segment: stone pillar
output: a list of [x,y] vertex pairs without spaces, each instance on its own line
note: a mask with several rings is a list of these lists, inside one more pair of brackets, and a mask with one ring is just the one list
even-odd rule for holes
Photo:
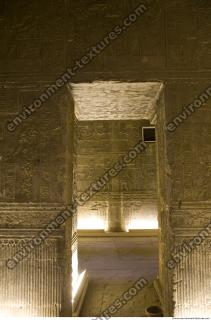
[[107,230],[105,231],[112,232],[121,232],[126,230],[125,227],[125,219],[124,212],[123,199],[123,195],[121,194],[117,194],[119,195],[112,195],[109,199],[108,204],[108,209],[107,226]]
[[[124,212],[123,199],[123,195],[121,191],[119,191],[119,177],[115,177],[111,182],[111,193],[108,194],[108,208],[107,227],[107,231],[114,232],[120,232],[125,231],[125,221]],[[117,152],[118,148],[118,142],[115,138],[115,123],[112,123],[111,128],[112,132],[111,133],[111,138],[110,142],[111,150],[114,154]]]

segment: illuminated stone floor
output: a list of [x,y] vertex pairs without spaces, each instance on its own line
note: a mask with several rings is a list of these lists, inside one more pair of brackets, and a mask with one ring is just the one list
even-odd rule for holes
[[89,276],[89,285],[80,316],[95,316],[99,315],[118,298],[140,278],[143,277],[151,283],[142,290],[134,297],[121,309],[114,316],[145,316],[144,309],[151,305],[158,305],[159,303],[157,295],[151,282],[158,275],[158,243],[157,238],[153,237],[108,237],[81,237],[79,240],[79,259],[81,269],[87,268]]

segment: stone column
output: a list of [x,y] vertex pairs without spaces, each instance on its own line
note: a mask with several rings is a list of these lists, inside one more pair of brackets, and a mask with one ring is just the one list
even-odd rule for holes
[[[107,227],[107,231],[114,232],[120,232],[125,231],[125,219],[124,214],[123,199],[123,195],[119,189],[119,177],[117,176],[111,180],[111,193],[108,194],[108,208]],[[113,123],[112,126],[111,138],[110,142],[111,150],[114,154],[117,152],[118,148],[117,146],[118,142],[115,138],[115,123]]]
[[125,226],[124,206],[123,205],[123,195],[119,193],[120,194],[115,195],[111,195],[108,202],[108,209],[107,226],[107,230],[105,231],[112,232],[119,232],[126,231]]

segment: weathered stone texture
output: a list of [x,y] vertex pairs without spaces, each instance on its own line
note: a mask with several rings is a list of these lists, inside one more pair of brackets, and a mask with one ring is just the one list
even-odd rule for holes
[[5,314],[13,315],[48,316],[71,315],[71,300],[72,288],[71,284],[72,270],[71,262],[72,254],[71,239],[68,243],[67,235],[72,236],[72,222],[70,221],[50,235],[41,247],[36,248],[13,269],[9,270],[6,265],[6,260],[12,258],[12,254],[16,253],[27,240],[38,235],[38,230],[41,230],[72,201],[73,167],[73,140],[74,112],[69,91],[64,90],[54,96],[38,110],[26,120],[13,132],[9,132],[7,128],[8,122],[14,119],[22,108],[33,102],[45,85],[38,83],[25,85],[19,82],[15,84],[0,85],[3,99],[1,99],[2,109],[0,110],[1,136],[0,144],[1,148],[0,205],[0,222],[2,251],[0,249],[1,271],[1,278],[5,282],[1,284],[2,298],[5,304],[1,308]]
[[63,249],[61,236],[52,238],[45,241],[45,245],[38,247],[13,270],[6,268],[6,261],[14,255],[23,246],[31,239],[31,234],[22,233],[22,237],[17,232],[12,237],[0,238],[0,271],[1,275],[0,280],[0,297],[1,295],[0,306],[2,315],[10,314],[12,316],[59,316],[61,308],[61,285],[63,281]]
[[165,91],[160,97],[158,104],[157,120],[156,124],[157,140],[157,170],[158,192],[158,218],[160,231],[159,234],[159,280],[161,288],[161,293],[160,295],[164,313],[164,315],[170,315],[174,314],[173,293],[173,276],[171,270],[167,269],[167,262],[171,255],[171,251],[174,246],[174,235],[170,221],[171,197],[172,182],[170,172],[170,167],[168,162],[167,143],[165,126],[166,118]]
[[67,105],[66,98],[61,94],[57,94],[34,114],[26,120],[13,132],[9,132],[7,129],[8,122],[16,117],[16,112],[21,110],[35,99],[39,92],[35,87],[10,87],[5,89],[2,85],[1,92],[5,93],[1,96],[5,100],[1,100],[2,107],[0,113],[0,121],[2,129],[0,142],[1,148],[1,172],[0,201],[6,202],[64,202],[64,189],[65,169],[64,164],[65,160],[65,140],[64,136],[65,132],[65,105]]
[[[174,132],[162,132],[163,124],[173,120],[183,108],[194,102],[194,99],[204,90],[210,85],[207,81],[184,81],[181,82],[175,81],[169,81],[166,87],[165,94],[165,105],[163,113],[166,117],[164,118],[161,113],[158,117],[158,134],[159,192],[159,208],[160,216],[159,218],[161,230],[160,241],[160,278],[163,288],[163,296],[165,308],[165,314],[174,314],[177,316],[193,316],[210,315],[209,303],[210,299],[210,285],[207,281],[209,274],[207,267],[210,263],[209,247],[209,239],[197,250],[187,255],[182,262],[178,263],[173,270],[169,270],[166,265],[168,260],[172,257],[178,242],[181,243],[185,240],[197,235],[199,231],[205,228],[210,221],[210,179],[209,175],[210,169],[210,99],[205,105],[198,109],[179,125]],[[196,308],[196,301],[201,301],[200,306]],[[196,278],[200,272],[200,283]]]
[[99,81],[90,83],[71,84],[72,92],[75,104],[75,111],[77,119],[81,121],[94,120],[136,120],[140,119],[151,120],[155,117],[156,102],[162,88],[162,82],[131,82]]
[[[137,229],[141,227],[139,220],[141,218],[146,220],[150,217],[156,226],[156,164],[155,143],[148,143],[146,150],[142,153],[117,176],[110,181],[95,197],[79,209],[79,220],[88,218],[87,215],[93,216],[101,222],[101,229],[105,225],[109,202],[118,198],[123,207],[126,223],[126,227],[137,220]],[[77,122],[77,174],[76,176],[77,190],[79,194],[85,190],[108,170],[112,167],[115,162],[121,159],[142,137],[142,126],[150,126],[148,121],[134,121],[94,121],[93,122],[81,121]],[[148,226],[143,224],[142,229]],[[88,224],[87,228],[92,228]]]
[[[74,1],[58,1],[48,0],[44,3],[37,1],[9,1],[1,0],[0,33],[1,41],[0,56],[1,60],[0,69],[2,75],[15,78],[19,75],[29,75],[38,80],[44,77],[53,79],[53,75],[58,75],[66,65],[71,65],[75,59],[79,59],[91,47],[97,43],[117,25],[121,25],[124,18],[140,4],[139,0],[131,1]],[[210,17],[211,7],[208,1],[175,0],[171,2],[158,0],[154,1],[143,1],[148,9],[143,15],[115,40],[95,59],[80,72],[79,78],[86,78],[96,80],[96,71],[100,78],[108,78],[107,73],[114,79],[121,77],[128,77],[134,79],[146,77],[146,72],[150,72],[148,78],[161,80],[159,73],[171,71],[176,74],[193,71],[210,70],[211,66],[209,37],[210,33]]]
[[[106,35],[117,24],[121,24],[123,18],[138,5],[140,1],[97,1],[93,0],[83,1],[52,1],[1,0],[0,5],[0,77],[2,82],[0,90],[0,145],[1,153],[0,170],[1,174],[0,189],[0,201],[12,203],[33,202],[62,203],[64,198],[63,187],[65,171],[63,165],[65,144],[62,136],[64,113],[58,110],[63,103],[56,103],[52,108],[47,106],[13,134],[9,134],[6,129],[6,124],[28,99],[29,91],[39,91],[41,80],[48,82],[58,76],[65,66],[71,64]],[[96,80],[110,80],[143,81],[164,80],[166,84],[166,93],[165,104],[166,120],[161,115],[161,120],[170,121],[183,106],[193,101],[195,95],[210,84],[211,74],[210,39],[211,30],[210,25],[211,1],[186,0],[160,1],[143,1],[149,9],[125,32],[79,73],[73,82],[82,82]],[[177,284],[172,280],[172,275],[164,265],[176,236],[179,232],[182,241],[186,232],[193,233],[204,226],[210,218],[211,183],[210,170],[211,143],[210,120],[210,101],[175,131],[163,139],[164,133],[160,127],[161,147],[160,164],[160,194],[161,198],[159,219],[161,230],[160,253],[160,277],[166,309],[165,315],[192,316],[199,293],[195,289],[199,284],[197,270],[201,272],[200,283],[204,285],[208,270],[207,265],[211,263],[208,256],[197,253],[177,269]],[[210,310],[210,290],[204,288],[201,292],[203,308],[199,316],[204,316],[203,310]],[[95,172],[87,173],[88,168],[84,168],[85,178],[83,183],[87,185],[89,179],[96,176]],[[88,141],[93,141],[93,133],[89,133],[90,137]],[[103,136],[104,128],[101,128],[99,135]],[[102,169],[96,162],[98,173]],[[204,268],[198,268],[199,263],[203,263]],[[103,148],[107,151],[108,145],[104,144]],[[195,283],[195,287],[190,287],[190,283]],[[127,177],[121,181],[130,181]],[[162,162],[164,154],[167,159]],[[128,169],[127,174],[132,174]]]
[[[173,272],[173,297],[175,304],[175,308],[174,312],[175,316],[190,317],[199,316],[201,315],[209,317],[211,313],[210,293],[211,291],[211,239],[209,238],[200,245],[200,247],[194,250],[184,259],[180,263],[177,267]],[[184,240],[186,241],[191,239],[188,235],[187,231],[185,237],[184,233],[177,237],[175,242],[176,248],[179,248],[181,244]],[[195,235],[195,230],[192,230],[192,236]]]
[[[169,154],[168,156],[171,167],[172,183],[172,200],[178,203],[189,202],[211,201],[211,173],[210,169],[211,151],[211,138],[210,117],[211,99],[209,99],[205,105],[199,108],[182,124],[178,127],[176,131],[172,133],[168,132],[168,146]],[[193,103],[195,98],[201,93],[210,85],[210,81],[195,81],[184,81],[180,83],[173,81],[168,84],[166,88],[167,117],[167,121],[170,121],[176,117],[177,113],[181,112],[183,107]]]

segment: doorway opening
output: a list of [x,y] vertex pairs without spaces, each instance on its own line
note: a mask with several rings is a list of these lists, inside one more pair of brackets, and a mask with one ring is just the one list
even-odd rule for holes
[[123,308],[117,316],[144,316],[144,309],[151,304],[156,305],[160,304],[152,282],[158,276],[158,236],[157,181],[156,149],[155,126],[159,97],[163,89],[163,84],[159,82],[151,82],[131,83],[108,81],[100,81],[92,83],[80,83],[72,85],[71,89],[75,105],[76,124],[75,131],[75,158],[75,187],[78,195],[95,183],[100,177],[110,170],[117,161],[121,159],[131,151],[131,156],[138,142],[143,141],[146,146],[142,152],[138,154],[114,177],[88,201],[78,208],[79,262],[80,270],[87,269],[89,276],[89,286],[81,314],[83,316],[91,316],[101,314],[105,307],[121,295],[122,292],[128,288],[128,284],[136,282],[140,274],[150,281],[148,285],[141,294],[134,298],[132,303],[137,306],[131,309]]

